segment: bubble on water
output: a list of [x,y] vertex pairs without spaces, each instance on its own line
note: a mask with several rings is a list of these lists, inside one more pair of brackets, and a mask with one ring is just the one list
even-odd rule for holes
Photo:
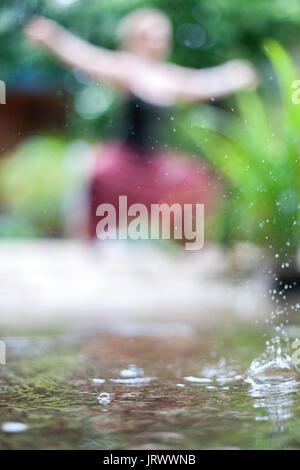
[[98,399],[99,404],[103,406],[110,404],[111,400],[111,397],[109,393],[104,392],[99,394]]
[[134,364],[130,364],[127,369],[125,369],[120,372],[120,376],[123,378],[129,378],[144,377],[144,371],[143,369],[138,367]]
[[10,433],[16,433],[23,432],[28,430],[28,426],[26,424],[18,422],[6,422],[2,424],[1,428],[3,432]]

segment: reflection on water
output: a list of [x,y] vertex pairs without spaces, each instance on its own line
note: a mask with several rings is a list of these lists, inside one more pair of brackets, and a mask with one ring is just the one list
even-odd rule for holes
[[277,380],[269,380],[265,383],[257,383],[253,382],[250,388],[249,394],[254,400],[253,407],[258,410],[263,412],[263,415],[259,414],[254,418],[258,421],[270,421],[274,427],[273,428],[273,432],[283,432],[285,428],[285,422],[293,417],[293,406],[295,402],[296,395],[299,389],[300,382],[294,379],[286,379],[283,377],[277,377]]
[[[153,335],[153,325],[148,329],[144,323],[143,334],[132,335],[133,327],[128,336],[107,330],[70,335],[62,333],[42,336],[16,334],[8,340],[8,366],[0,366],[0,449],[7,449],[184,449],[223,448],[299,448],[300,404],[298,372],[282,367],[275,371],[262,366],[257,372],[258,362],[253,362],[248,372],[249,362],[263,350],[262,330],[234,331],[230,333],[167,335]],[[24,432],[5,432],[12,426],[2,426],[6,423],[24,423]],[[161,329],[168,330],[165,324]]]
[[265,352],[251,363],[246,380],[250,385],[249,395],[254,399],[253,407],[258,410],[263,412],[263,415],[259,414],[254,418],[258,421],[268,421],[272,424],[274,433],[283,434],[288,427],[287,421],[294,417],[293,408],[300,383],[300,376],[296,367],[288,353],[286,348],[281,347],[282,338],[277,336],[267,343],[267,347]]

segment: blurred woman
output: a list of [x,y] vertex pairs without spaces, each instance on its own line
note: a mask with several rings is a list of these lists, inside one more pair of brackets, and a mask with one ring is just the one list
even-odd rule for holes
[[89,207],[89,236],[95,238],[97,225],[96,208],[103,203],[112,203],[118,211],[119,195],[127,195],[128,204],[143,203],[148,207],[154,203],[204,203],[206,212],[214,207],[219,194],[219,184],[216,175],[206,169],[201,163],[190,158],[182,158],[176,151],[168,150],[161,133],[164,119],[172,119],[172,106],[179,102],[199,102],[221,98],[236,91],[256,87],[257,79],[255,71],[249,63],[239,60],[231,61],[219,66],[206,69],[192,69],[165,62],[166,57],[170,51],[172,40],[172,31],[170,22],[164,14],[154,9],[140,9],[132,12],[121,21],[117,32],[121,50],[113,51],[94,46],[75,36],[54,22],[42,17],[36,17],[29,23],[26,29],[27,36],[48,49],[69,66],[74,67],[95,80],[105,82],[122,90],[127,100],[127,110],[123,135],[116,136],[116,140],[101,144],[97,150],[97,162],[91,177]]

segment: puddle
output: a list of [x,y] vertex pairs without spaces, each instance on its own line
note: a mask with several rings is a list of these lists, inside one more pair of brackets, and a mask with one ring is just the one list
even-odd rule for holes
[[[162,328],[164,335],[158,335],[152,324],[149,332],[146,325],[136,328],[137,334],[128,336],[114,332],[103,334],[99,331],[74,337],[63,333],[47,335],[39,332],[39,336],[15,332],[8,342],[8,364],[0,367],[0,449],[135,449],[142,448],[161,449],[270,449],[296,449],[300,447],[300,375],[289,366],[288,356],[280,355],[276,341],[270,344],[270,349],[261,355],[265,345],[264,333],[260,327],[229,332],[197,333],[174,336],[166,336],[167,327]],[[39,355],[35,352],[42,344]]]

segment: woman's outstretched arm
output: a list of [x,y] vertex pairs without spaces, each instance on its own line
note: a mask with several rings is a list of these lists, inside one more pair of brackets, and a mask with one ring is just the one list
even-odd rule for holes
[[179,99],[191,101],[206,101],[212,98],[216,99],[221,98],[241,90],[250,90],[256,88],[258,84],[258,77],[255,69],[251,64],[246,61],[240,60],[233,60],[222,65],[209,68],[194,70],[196,69],[184,69],[178,70],[178,77],[177,86]]
[[42,17],[33,17],[24,30],[28,38],[40,44],[69,66],[74,67],[96,80],[103,80],[119,86],[126,86],[123,82],[120,57],[122,53],[108,50],[93,45],[77,37],[53,21]]
[[69,66],[74,67],[96,80],[102,80],[138,95],[147,100],[153,101],[158,104],[167,102],[186,101],[206,101],[212,98],[218,99],[243,89],[256,88],[258,81],[256,71],[249,62],[239,60],[231,61],[219,66],[203,69],[190,69],[171,64],[155,63],[143,60],[132,54],[120,51],[111,51],[91,44],[77,37],[53,21],[42,17],[34,17],[27,26],[25,30],[27,36],[49,50]]

